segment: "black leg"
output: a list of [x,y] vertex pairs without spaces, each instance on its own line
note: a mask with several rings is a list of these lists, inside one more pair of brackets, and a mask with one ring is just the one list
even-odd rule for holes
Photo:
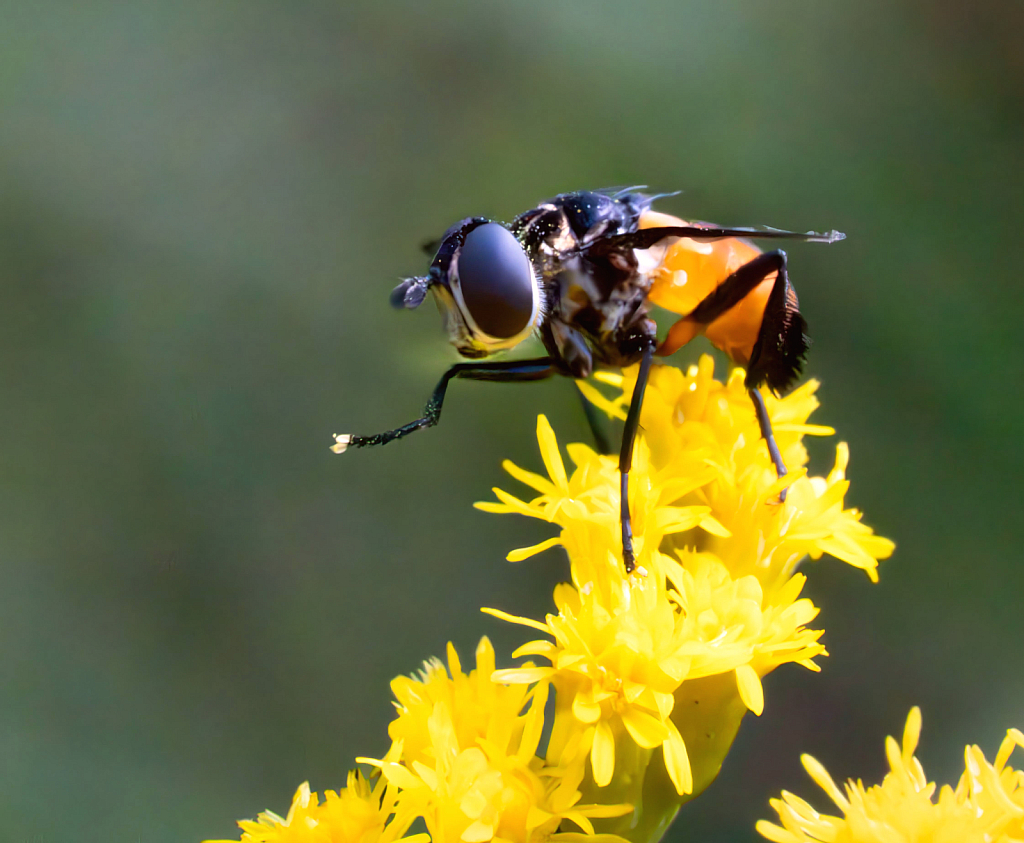
[[587,399],[574,380],[574,386],[579,397],[598,452],[603,455],[613,454],[613,446],[603,425],[604,420],[598,410]]
[[776,394],[786,391],[800,375],[805,354],[810,342],[806,335],[806,324],[799,310],[799,304],[795,291],[789,282],[785,254],[780,252],[781,258],[778,274],[766,303],[759,332],[748,363],[745,384],[750,389],[766,384]]
[[774,272],[784,272],[786,265],[786,254],[779,249],[759,255],[739,268],[729,276],[713,291],[701,301],[693,311],[687,315],[687,319],[695,321],[703,325],[708,325],[744,299],[753,290]]
[[620,509],[621,529],[624,565],[627,573],[631,573],[635,568],[635,559],[633,548],[631,520],[628,495],[629,485],[629,473],[632,463],[633,447],[639,425],[639,418],[654,352],[656,346],[652,343],[645,348],[641,360],[628,414],[624,426],[619,465],[621,479],[620,492],[621,496]]
[[336,443],[332,448],[336,453],[342,453],[350,447],[361,447],[386,444],[416,431],[436,425],[440,417],[449,381],[454,378],[501,382],[518,382],[544,379],[556,373],[550,357],[527,360],[494,362],[490,363],[462,363],[452,366],[439,381],[427,403],[422,417],[398,428],[370,436],[360,436],[347,434],[335,435]]
[[779,249],[759,255],[740,267],[727,277],[692,310],[671,327],[659,353],[669,354],[688,342],[697,334],[743,300],[773,273],[784,274],[786,266],[786,254]]
[[[775,439],[769,415],[761,392],[756,388],[750,388],[748,392],[753,402],[762,438],[766,441],[769,453],[776,470],[777,477],[781,478],[788,473]],[[787,489],[783,489],[780,493],[779,497],[781,501],[785,501]]]
[[[761,434],[766,444],[778,477],[786,476],[787,471],[774,436],[769,415],[759,387],[764,383],[775,393],[785,391],[799,375],[809,341],[805,335],[806,325],[800,313],[797,297],[788,279],[786,256],[782,251],[770,254],[777,255],[777,276],[765,308],[759,333],[748,364],[745,384],[753,402]],[[778,497],[785,502],[787,490],[783,489]],[[768,257],[767,253],[754,261]]]

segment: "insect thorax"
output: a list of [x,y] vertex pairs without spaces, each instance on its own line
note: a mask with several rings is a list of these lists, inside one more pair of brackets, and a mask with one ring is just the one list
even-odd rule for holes
[[655,338],[655,325],[647,316],[650,279],[638,264],[637,254],[632,248],[602,249],[601,238],[636,231],[640,214],[650,206],[650,199],[642,194],[609,195],[602,193],[581,192],[561,195],[517,217],[511,226],[540,273],[546,300],[546,317],[539,332],[548,351],[572,376],[585,377],[591,373],[595,362],[613,366],[629,365],[639,359],[645,345]]

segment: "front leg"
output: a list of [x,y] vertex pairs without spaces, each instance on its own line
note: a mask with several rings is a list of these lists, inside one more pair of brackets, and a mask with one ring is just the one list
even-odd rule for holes
[[631,574],[635,568],[631,519],[629,504],[629,473],[631,469],[634,443],[639,426],[639,419],[654,352],[655,344],[651,341],[644,348],[630,406],[624,426],[620,455],[620,513],[623,559],[626,572]]
[[449,381],[454,378],[459,378],[482,381],[515,382],[540,380],[552,376],[556,371],[551,358],[537,358],[527,360],[494,362],[490,363],[462,363],[453,365],[441,378],[427,403],[422,417],[395,429],[369,436],[345,434],[335,435],[335,444],[330,448],[337,454],[343,453],[350,447],[361,447],[386,444],[416,431],[436,425],[440,417]]

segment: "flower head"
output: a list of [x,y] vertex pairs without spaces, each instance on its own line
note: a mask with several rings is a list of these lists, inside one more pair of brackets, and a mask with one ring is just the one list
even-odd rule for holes
[[[576,470],[567,472],[554,434],[543,415],[538,420],[538,439],[547,478],[505,462],[506,471],[538,494],[527,501],[495,488],[498,502],[476,504],[485,511],[523,514],[558,524],[559,536],[508,555],[513,562],[560,543],[569,555],[573,582],[555,589],[556,612],[540,622],[489,609],[496,616],[540,630],[553,639],[529,642],[514,655],[543,656],[551,665],[496,671],[496,680],[509,683],[551,683],[559,704],[547,758],[565,766],[587,762],[596,785],[608,786],[617,773],[617,758],[627,739],[644,751],[660,750],[666,771],[678,795],[693,792],[693,760],[681,734],[676,702],[685,684],[720,675],[734,675],[735,691],[746,708],[760,715],[764,702],[760,678],[784,662],[795,662],[815,671],[814,657],[826,654],[818,631],[806,628],[818,612],[809,599],[799,597],[805,578],[793,571],[800,558],[828,553],[865,569],[874,578],[877,560],[891,553],[892,544],[861,524],[859,512],[843,508],[847,449],[841,445],[835,469],[825,478],[808,478],[802,435],[832,432],[806,423],[817,403],[812,382],[784,399],[768,398],[768,409],[792,474],[777,479],[739,372],[724,384],[714,380],[712,359],[706,356],[686,374],[669,366],[652,368],[630,479],[630,504],[640,576],[626,574],[621,561],[619,475],[617,461],[577,443],[566,448]],[[613,416],[622,416],[632,393],[635,370],[622,376],[603,374],[599,379],[622,390],[611,400],[586,383],[581,386],[590,400]],[[721,764],[720,755],[696,760],[703,765]],[[790,491],[784,503],[778,493],[788,485]]]
[[921,711],[915,707],[909,713],[901,746],[890,736],[886,741],[886,753],[891,769],[880,785],[865,787],[861,781],[848,781],[841,792],[823,766],[808,754],[802,757],[804,768],[840,809],[843,816],[820,814],[801,798],[784,791],[781,799],[771,801],[782,826],[761,820],[756,829],[774,843],[980,843],[1011,843],[1024,837],[1024,772],[1006,766],[1015,747],[1024,745],[1024,734],[1015,729],[1009,730],[993,763],[989,763],[978,746],[968,746],[965,751],[965,771],[955,790],[945,785],[935,799],[936,785],[929,782],[915,753],[921,730]]
[[[560,544],[569,556],[572,580],[555,588],[554,610],[540,621],[489,608],[485,612],[544,633],[512,654],[543,660],[497,670],[493,647],[485,637],[476,649],[476,668],[466,672],[450,643],[446,665],[434,658],[416,675],[393,680],[396,716],[388,728],[392,746],[383,757],[356,759],[377,769],[375,785],[351,772],[347,787],[319,798],[303,784],[285,818],[269,812],[242,823],[242,843],[563,843],[652,843],[660,838],[681,804],[707,787],[717,774],[747,710],[760,715],[765,705],[762,677],[788,661],[816,671],[822,632],[808,627],[819,611],[801,592],[806,577],[794,570],[802,558],[828,554],[866,571],[871,580],[894,546],[862,524],[859,511],[846,507],[848,448],[840,443],[833,470],[825,477],[808,476],[803,436],[833,432],[806,421],[817,406],[813,381],[784,398],[764,397],[789,474],[778,479],[738,369],[723,383],[715,380],[710,356],[685,372],[662,366],[652,369],[631,468],[629,502],[638,566],[628,575],[622,563],[618,461],[577,443],[566,448],[573,465],[568,471],[551,425],[539,416],[537,430],[544,476],[505,462],[506,471],[534,492],[527,500],[495,488],[496,502],[477,504],[486,511],[527,515],[557,525],[558,535],[507,555],[514,562]],[[1004,767],[1019,733],[1013,733],[991,766],[975,747],[968,750],[968,772],[956,791],[944,788],[936,804],[913,754],[918,728],[909,726],[902,756],[890,746],[893,771],[879,790],[850,785],[845,798],[812,758],[804,763],[846,813],[846,819],[821,817],[788,793],[776,805],[784,827],[761,824],[762,834],[785,843],[883,840],[859,834],[885,820],[898,829],[941,808],[944,827],[972,834],[981,813],[990,832],[1020,827],[1022,774]],[[619,376],[601,372],[594,378],[619,391],[610,398],[586,382],[580,387],[593,403],[615,417],[623,417],[637,377],[635,367]],[[420,817],[430,834],[402,837]]]
[[401,808],[423,818],[434,843],[483,843],[495,840],[529,843],[575,837],[558,829],[564,819],[593,835],[592,817],[619,817],[632,811],[631,805],[579,805],[581,774],[547,763],[536,755],[542,733],[548,686],[540,684],[527,691],[524,686],[504,686],[493,682],[494,652],[486,638],[477,649],[477,669],[463,675],[455,649],[449,646],[449,674],[439,662],[429,662],[418,678],[395,680],[398,716],[391,726],[393,749],[384,759],[357,759],[378,767],[388,784],[400,789]]
[[[561,543],[573,561],[572,575],[577,586],[618,589],[625,577],[621,561],[619,473],[617,460],[598,454],[583,444],[571,444],[566,448],[577,469],[568,477],[554,432],[545,416],[538,416],[537,434],[541,455],[549,476],[544,477],[505,461],[502,466],[515,478],[540,494],[526,502],[495,487],[499,503],[481,502],[475,506],[487,512],[520,514],[553,522],[562,527],[561,535],[531,547],[518,549],[508,554],[509,561],[519,561]],[[711,507],[704,503],[682,506],[676,505],[683,497],[714,479],[714,470],[694,459],[689,471],[681,472],[674,466],[659,470],[652,462],[645,436],[640,438],[636,445],[630,488],[635,548],[641,567],[647,570],[662,541],[667,535],[699,529],[714,535],[728,536],[728,532],[711,514]]]
[[[714,360],[706,354],[686,372],[667,366],[653,367],[640,419],[655,471],[667,471],[673,476],[692,475],[694,462],[715,468],[713,480],[681,502],[710,505],[711,516],[727,529],[723,532],[691,532],[674,536],[675,542],[715,552],[734,573],[753,573],[770,589],[782,585],[805,555],[817,560],[825,553],[864,570],[875,581],[878,561],[891,555],[894,545],[862,524],[859,510],[843,508],[849,485],[845,475],[850,453],[846,443],[839,444],[834,469],[825,477],[807,476],[808,455],[801,439],[806,435],[831,435],[833,428],[808,423],[808,418],[819,405],[815,396],[817,381],[809,381],[782,398],[764,394],[774,433],[790,474],[779,480],[764,444],[741,369],[734,369],[724,383],[714,379]],[[600,405],[617,416],[628,402],[637,376],[635,366],[619,376],[602,375],[604,382],[620,387],[621,394]],[[779,501],[779,491],[789,487],[785,502]],[[588,385],[588,396],[598,392]]]
[[[523,685],[503,685],[493,682],[491,677],[495,669],[495,653],[490,641],[484,636],[476,649],[476,668],[467,674],[463,672],[460,657],[451,642],[447,648],[448,669],[439,659],[430,659],[416,676],[399,676],[391,682],[397,715],[388,728],[392,742],[403,744],[402,757],[405,762],[433,763],[434,744],[429,720],[440,707],[453,714],[454,739],[457,746],[468,747],[487,744],[502,752],[524,745],[523,730],[529,725],[535,725],[538,711],[532,717],[522,716],[534,696]],[[526,736],[525,744],[531,744],[538,736]]]
[[[339,792],[325,791],[322,803],[316,793],[311,793],[308,783],[304,783],[296,790],[291,807],[284,818],[270,811],[261,813],[255,821],[242,820],[238,824],[242,830],[241,843],[392,843],[402,837],[415,817],[407,812],[396,811],[396,789],[381,781],[373,788],[357,770],[349,773],[347,786]],[[418,834],[403,839],[409,843],[430,843],[426,835]],[[206,841],[206,843],[231,843],[227,841]]]

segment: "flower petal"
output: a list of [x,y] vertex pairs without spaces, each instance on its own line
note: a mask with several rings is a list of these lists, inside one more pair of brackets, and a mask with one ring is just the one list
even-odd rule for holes
[[537,433],[542,459],[554,485],[560,490],[567,490],[568,482],[564,466],[553,429],[545,416],[542,414],[538,416]]
[[735,673],[740,697],[749,710],[759,716],[763,713],[764,702],[763,687],[757,674],[749,664],[742,664],[735,669]]
[[670,719],[667,723],[669,735],[662,747],[663,755],[666,768],[678,794],[684,795],[692,792],[693,787],[692,771],[685,744],[674,723]]
[[629,705],[622,711],[621,716],[624,725],[631,736],[639,746],[650,749],[658,746],[668,739],[668,730],[665,723],[660,719],[634,705]]
[[615,768],[615,744],[613,732],[609,723],[602,720],[596,726],[590,755],[592,771],[594,780],[598,786],[603,787],[610,783]]

